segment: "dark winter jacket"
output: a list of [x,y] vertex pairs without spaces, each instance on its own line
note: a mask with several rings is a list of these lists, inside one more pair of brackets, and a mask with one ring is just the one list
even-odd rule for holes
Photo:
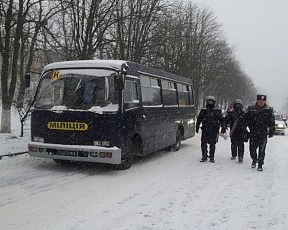
[[230,130],[230,135],[231,139],[240,140],[244,141],[246,139],[247,142],[247,136],[246,138],[247,133],[246,128],[247,126],[246,115],[243,109],[239,110],[235,110],[233,109],[229,111],[228,111],[226,116],[225,117],[225,126],[224,124],[225,130],[229,124]]
[[202,108],[197,118],[196,127],[196,131],[198,131],[201,123],[202,123],[202,128],[201,126],[202,132],[202,134],[209,136],[209,134],[217,134],[219,130],[220,125],[222,125],[224,121],[224,118],[220,109],[216,107],[212,108]]
[[273,135],[275,131],[275,120],[274,115],[273,108],[267,105],[267,104],[263,107],[259,107],[255,104],[248,107],[246,113],[246,117],[249,129],[250,129],[250,137],[259,137],[264,136],[262,137],[269,135]]

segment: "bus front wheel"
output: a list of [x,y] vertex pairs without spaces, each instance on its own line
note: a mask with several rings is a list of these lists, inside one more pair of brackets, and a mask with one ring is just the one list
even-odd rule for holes
[[176,135],[176,142],[175,144],[171,146],[171,151],[178,151],[180,149],[181,145],[181,139],[182,139],[180,130],[177,130]]
[[132,166],[134,159],[135,151],[135,147],[136,147],[134,143],[133,143],[131,139],[129,139],[125,144],[123,148],[122,149],[122,160],[120,165],[118,165],[117,169],[124,170],[128,169]]

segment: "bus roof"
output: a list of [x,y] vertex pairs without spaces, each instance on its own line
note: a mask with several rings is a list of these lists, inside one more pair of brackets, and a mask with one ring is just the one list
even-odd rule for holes
[[129,61],[121,60],[75,60],[73,61],[69,61],[57,62],[49,64],[44,67],[43,72],[53,69],[79,68],[103,68],[112,69],[117,71],[121,71],[121,66],[126,63],[128,66],[127,74],[139,76],[139,73],[162,78],[167,79],[169,79],[189,84],[193,84],[191,79],[167,72],[150,67],[133,62]]
[[99,68],[101,67],[115,69],[120,70],[122,64],[127,63],[126,61],[118,60],[76,60],[74,61],[69,61],[57,62],[49,64],[44,67],[44,72],[51,69],[68,68],[73,68],[77,67],[82,68]]

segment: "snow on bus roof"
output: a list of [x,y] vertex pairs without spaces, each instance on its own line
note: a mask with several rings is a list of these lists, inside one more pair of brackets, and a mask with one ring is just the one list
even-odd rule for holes
[[120,60],[76,60],[72,61],[67,61],[51,63],[45,66],[43,71],[50,70],[48,69],[66,68],[77,67],[81,68],[86,67],[100,67],[113,68],[120,69],[122,64],[127,62],[128,61]]

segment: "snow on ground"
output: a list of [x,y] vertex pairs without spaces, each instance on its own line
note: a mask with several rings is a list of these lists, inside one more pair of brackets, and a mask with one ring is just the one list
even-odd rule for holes
[[[12,117],[11,122],[11,134],[8,134],[0,133],[0,156],[5,154],[9,154],[18,152],[22,152],[27,151],[27,142],[29,141],[30,137],[30,120],[27,120],[27,121],[24,126],[24,130],[23,137],[20,137],[21,133],[21,129],[20,120],[19,116],[16,110],[13,109],[11,116]],[[0,106],[0,115],[1,113],[1,104]],[[0,126],[1,124],[1,118],[0,120]]]
[[[200,163],[200,134],[195,137],[184,142],[179,152],[159,152],[137,161],[129,170],[119,171],[101,167],[95,164],[84,164],[58,165],[49,159],[40,159],[30,157],[26,154],[13,157],[3,157],[0,161],[0,229],[10,230],[43,229],[75,230],[82,229],[93,230],[97,229],[106,230],[114,229],[127,230],[158,230],[162,229],[181,230],[188,229],[239,230],[248,229],[263,230],[270,229],[283,230],[288,229],[288,203],[287,198],[288,184],[285,178],[288,173],[287,140],[288,136],[276,136],[268,140],[266,160],[263,173],[251,168],[251,162],[248,151],[248,143],[246,146],[244,162],[240,165],[235,161],[230,160],[230,142],[221,138],[216,148],[215,164],[208,162]],[[0,134],[1,152],[5,151],[14,152],[16,142],[26,150],[26,143],[20,139],[15,127],[14,139],[5,134]]]

